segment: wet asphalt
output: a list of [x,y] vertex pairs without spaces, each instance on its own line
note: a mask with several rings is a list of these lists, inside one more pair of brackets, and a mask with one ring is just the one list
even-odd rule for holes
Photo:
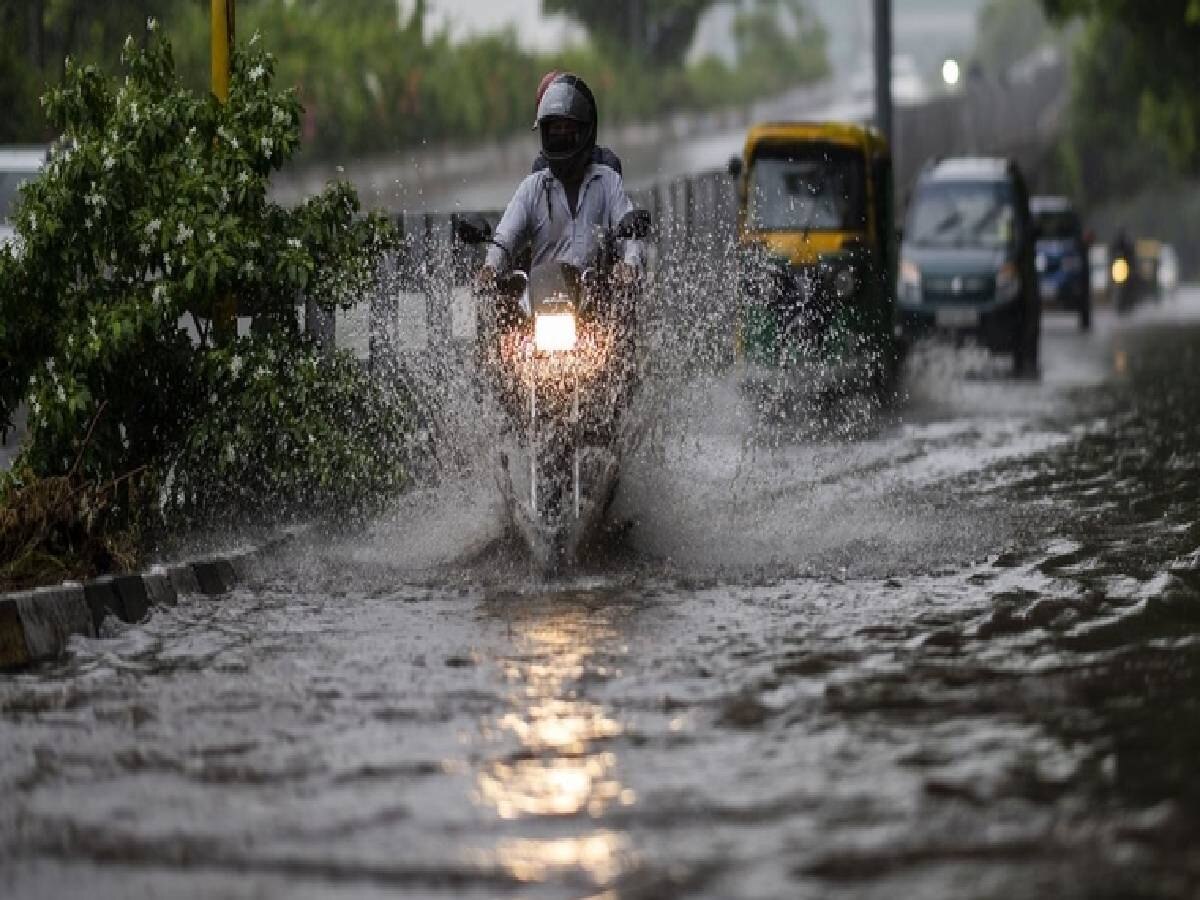
[[364,533],[314,539],[220,603],[197,598],[73,645],[63,661],[0,677],[0,883],[12,897],[1176,898],[1200,893],[1200,291],[1189,290],[1120,319],[1103,310],[1087,335],[1065,314],[1046,316],[1040,378],[1015,381],[1003,365],[966,351],[923,350],[908,361],[898,399],[881,409],[817,400],[765,424],[763,409],[728,379],[681,387],[626,459],[610,539],[581,570],[551,581],[537,577],[501,536],[498,503],[487,474],[464,475],[418,491]]

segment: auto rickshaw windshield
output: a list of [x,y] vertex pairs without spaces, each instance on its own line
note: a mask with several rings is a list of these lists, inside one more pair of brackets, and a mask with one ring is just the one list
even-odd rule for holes
[[826,145],[764,147],[756,153],[749,172],[747,206],[747,225],[754,231],[854,231],[866,228],[865,165],[862,155],[849,148]]

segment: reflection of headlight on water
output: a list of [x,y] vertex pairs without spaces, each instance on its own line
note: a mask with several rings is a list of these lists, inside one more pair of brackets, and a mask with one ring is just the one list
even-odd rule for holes
[[[492,854],[480,854],[480,863],[498,863],[519,880],[525,882],[543,882],[552,877],[578,869],[598,885],[607,885],[628,870],[634,868],[637,856],[629,837],[606,830],[597,830],[580,836],[552,839],[508,839],[501,842]],[[596,896],[614,895],[607,892]]]
[[546,353],[562,352],[574,350],[577,340],[575,315],[569,313],[536,314],[534,325],[534,340],[536,351]]
[[1123,284],[1128,280],[1130,273],[1130,267],[1128,261],[1122,258],[1118,258],[1113,262],[1111,272],[1113,281],[1117,284]]

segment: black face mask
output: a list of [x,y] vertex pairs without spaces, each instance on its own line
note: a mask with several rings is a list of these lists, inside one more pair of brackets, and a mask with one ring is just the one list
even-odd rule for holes
[[552,174],[561,181],[569,183],[581,180],[590,161],[594,144],[594,134],[587,134],[585,124],[572,120],[550,119],[541,123],[542,147]]
[[583,126],[579,123],[572,120],[563,119],[547,121],[542,127],[542,143],[543,149],[549,159],[571,157],[581,148],[583,141]]

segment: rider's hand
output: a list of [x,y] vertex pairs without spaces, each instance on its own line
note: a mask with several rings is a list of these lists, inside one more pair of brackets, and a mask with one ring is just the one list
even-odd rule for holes
[[621,260],[614,265],[612,275],[614,283],[618,286],[623,287],[631,287],[636,285],[640,278],[640,273],[636,267]]
[[497,291],[497,273],[494,267],[485,264],[476,275],[474,287],[476,293],[480,295],[494,295]]

